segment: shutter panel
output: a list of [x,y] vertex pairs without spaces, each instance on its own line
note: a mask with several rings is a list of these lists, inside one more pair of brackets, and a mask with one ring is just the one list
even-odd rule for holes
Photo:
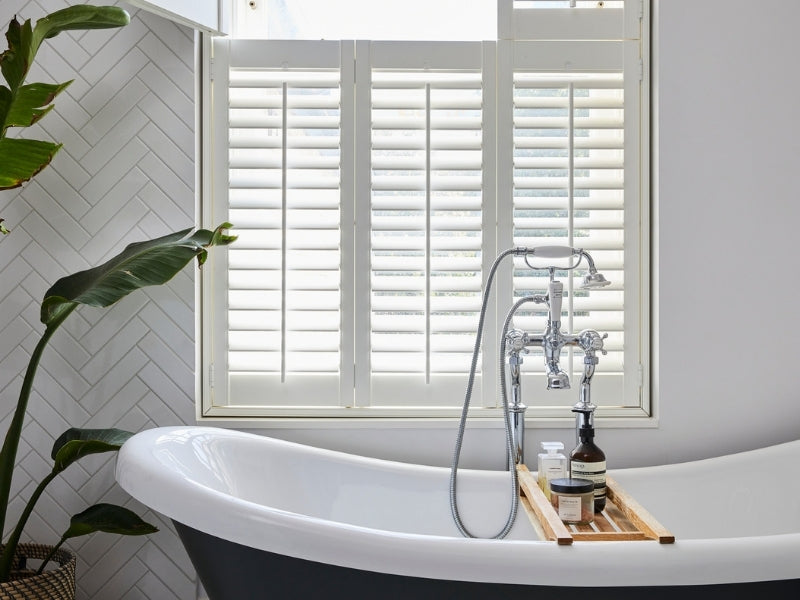
[[[558,270],[555,276],[566,284],[561,327],[572,334],[590,328],[609,335],[593,381],[593,401],[608,410],[605,414],[631,414],[642,408],[640,363],[645,333],[640,330],[643,290],[639,287],[642,262],[639,224],[641,190],[639,186],[640,158],[636,145],[629,142],[639,139],[641,84],[640,50],[641,26],[638,2],[560,2],[503,0],[499,17],[501,36],[509,39],[498,44],[501,95],[514,106],[512,116],[501,116],[501,127],[513,141],[500,164],[501,187],[513,200],[512,217],[501,222],[501,239],[513,240],[508,246],[562,245],[586,249],[592,254],[599,270],[613,283],[607,288],[580,290],[584,270]],[[572,390],[525,394],[526,402],[542,417],[562,415],[564,406],[572,406],[583,369],[583,352],[566,347],[561,354],[561,367],[571,375]],[[549,272],[531,269],[524,259],[516,258],[504,291],[516,297],[546,292]],[[516,315],[514,326],[532,332],[545,331],[547,306],[528,303]],[[541,349],[533,349],[524,364],[526,389],[542,390],[546,387]],[[511,184],[502,184],[504,173]]]
[[414,390],[415,403],[424,406],[459,406],[462,401],[474,343],[481,297],[483,249],[484,187],[482,172],[485,158],[483,152],[482,43],[414,44],[402,49],[400,43],[373,43],[370,48],[371,107],[370,258],[370,352],[371,406],[396,406],[408,403],[408,385]]
[[[591,253],[599,269],[612,283],[611,287],[589,290],[580,290],[582,271],[556,274],[565,282],[566,295],[562,323],[566,331],[575,332],[590,328],[609,333],[606,345],[609,355],[601,357],[602,373],[621,372],[624,322],[624,144],[624,95],[622,73],[597,75],[517,73],[514,79],[514,246],[561,245],[583,248]],[[547,289],[548,271],[531,270],[522,259],[516,259],[513,282],[515,295],[520,297]],[[520,313],[515,325],[529,331],[545,331],[547,312],[543,307]],[[544,372],[543,360],[530,360],[532,370]],[[574,371],[583,369],[580,359]]]
[[[229,220],[236,225],[239,238],[228,254],[228,365],[232,394],[265,405],[284,405],[289,393],[295,406],[338,406],[341,365],[342,283],[342,238],[340,130],[341,126],[340,73],[337,68],[312,68],[325,61],[314,59],[313,53],[295,68],[238,66],[233,58],[229,74]],[[338,43],[320,45],[320,52],[340,51]],[[267,57],[276,43],[258,42]]]

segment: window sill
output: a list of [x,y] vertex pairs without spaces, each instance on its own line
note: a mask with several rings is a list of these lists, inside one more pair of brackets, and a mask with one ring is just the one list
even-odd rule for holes
[[[367,415],[362,412],[362,416],[289,416],[237,414],[231,409],[226,410],[217,408],[204,415],[197,415],[197,424],[207,426],[267,429],[416,429],[434,430],[439,429],[452,429],[457,426],[459,420],[458,416],[414,416],[410,415],[382,416]],[[647,414],[640,409],[629,409],[629,414],[624,415],[604,414],[601,409],[597,412],[596,427],[600,429],[626,429],[637,428],[644,429],[657,428],[659,424],[658,418]],[[571,415],[548,417],[532,415],[526,418],[526,426],[536,429],[558,429],[574,427],[574,419]],[[500,410],[492,410],[492,414],[472,415],[468,418],[467,427],[475,429],[501,429],[503,425]],[[338,415],[343,415],[349,409],[341,409]]]

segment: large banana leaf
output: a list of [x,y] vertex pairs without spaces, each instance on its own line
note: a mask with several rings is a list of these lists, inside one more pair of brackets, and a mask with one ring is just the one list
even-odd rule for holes
[[68,529],[62,536],[62,540],[89,534],[99,531],[124,535],[142,535],[157,532],[157,528],[143,521],[133,512],[122,507],[109,504],[101,503],[92,506],[80,513],[73,516]]
[[97,307],[108,307],[133,291],[147,286],[163,284],[172,278],[192,259],[196,257],[200,265],[206,260],[208,246],[231,244],[237,237],[224,234],[223,230],[232,226],[228,223],[224,223],[212,231],[201,229],[190,235],[191,228],[148,241],[129,244],[123,252],[101,265],[60,279],[46,293],[41,308],[41,321],[49,326],[57,322],[78,305],[82,304]]
[[7,140],[6,135],[8,127],[28,127],[44,117],[53,107],[52,102],[71,82],[55,84],[41,83],[23,84],[42,42],[64,31],[120,27],[130,22],[128,13],[119,7],[105,6],[77,5],[54,12],[37,21],[34,28],[29,19],[21,23],[15,18],[10,21],[6,35],[9,48],[0,55],[0,69],[9,87],[0,85],[0,142],[4,143],[0,148],[0,190],[18,187],[30,179],[49,164],[61,145],[49,142],[23,139]]
[[119,7],[109,6],[75,5],[56,11],[37,21],[33,28],[29,19],[20,24],[15,18],[11,21],[6,35],[9,48],[0,58],[2,72],[12,89],[21,85],[42,42],[57,35],[63,31],[111,28],[121,27],[129,23],[129,14]]
[[124,10],[116,6],[103,6],[83,5],[79,4],[56,11],[37,21],[33,34],[33,44],[40,44],[43,39],[51,38],[64,31],[71,30],[81,30],[115,28],[127,25],[130,21],[128,13]]
[[130,432],[114,428],[104,429],[88,429],[70,428],[55,441],[51,455],[54,460],[53,473],[59,473],[76,461],[85,456],[93,454],[118,451],[126,440],[134,434]]
[[63,145],[44,141],[23,139],[3,138],[0,141],[0,190],[18,187],[35,175],[50,163],[53,157]]
[[21,86],[12,100],[9,104],[4,123],[6,127],[27,127],[33,125],[55,107],[52,103],[56,96],[69,86],[73,80],[60,84],[33,83]]

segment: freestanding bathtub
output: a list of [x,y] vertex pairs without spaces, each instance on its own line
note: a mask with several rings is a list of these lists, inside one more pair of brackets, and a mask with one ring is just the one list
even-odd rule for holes
[[[462,539],[451,519],[448,495],[449,469],[392,462],[334,452],[236,431],[202,427],[173,427],[145,431],[128,440],[119,453],[116,474],[119,484],[136,499],[173,520],[211,600],[350,597],[359,599],[492,598],[593,598],[738,598],[750,593],[767,593],[779,598],[795,598],[800,590],[800,441],[713,459],[666,466],[612,471],[613,478],[676,536],[676,543],[576,541],[571,547],[540,540],[522,510],[505,540]],[[507,472],[459,470],[459,507],[465,523],[477,534],[494,535],[506,520],[509,499]]]

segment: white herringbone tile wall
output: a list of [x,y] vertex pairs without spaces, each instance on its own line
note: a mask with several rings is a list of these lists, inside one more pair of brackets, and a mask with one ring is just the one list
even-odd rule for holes
[[[56,109],[37,126],[39,136],[65,143],[53,164],[20,190],[0,192],[0,214],[12,232],[0,241],[0,429],[4,433],[21,385],[23,369],[42,329],[37,310],[44,291],[60,276],[95,265],[120,251],[126,244],[190,226],[194,224],[194,134],[193,31],[121,3],[132,14],[131,25],[119,30],[65,33],[45,43],[29,81],[75,81],[56,101]],[[51,469],[50,450],[54,440],[67,426],[116,427],[132,430],[194,422],[194,273],[189,267],[167,286],[136,293],[107,311],[79,308],[55,336],[42,361],[23,436],[13,490],[12,518],[18,513],[38,480]],[[195,596],[195,573],[170,523],[131,500],[113,481],[113,459],[103,455],[74,466],[52,484],[32,518],[24,538],[53,544],[68,525],[69,516],[98,501],[118,502],[135,510],[162,530],[153,536],[129,538],[100,533],[74,540],[70,547],[78,553],[78,598],[84,600],[192,600]],[[12,16],[36,19],[72,3],[59,0],[0,0],[0,23],[4,32]]]

